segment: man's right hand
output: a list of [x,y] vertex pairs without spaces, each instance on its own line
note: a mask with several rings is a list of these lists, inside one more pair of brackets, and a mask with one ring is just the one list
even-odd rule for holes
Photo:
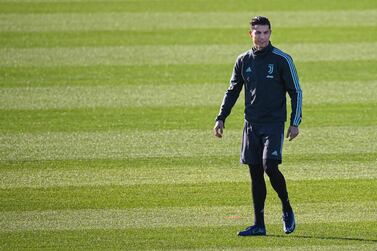
[[220,120],[219,120],[217,121],[216,122],[214,128],[214,135],[219,138],[222,138],[224,126],[224,122]]

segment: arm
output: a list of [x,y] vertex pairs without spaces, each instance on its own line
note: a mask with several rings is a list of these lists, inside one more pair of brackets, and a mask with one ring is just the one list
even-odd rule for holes
[[302,114],[302,91],[300,86],[298,77],[296,69],[292,59],[290,56],[286,55],[284,62],[284,67],[283,78],[285,85],[287,91],[290,97],[291,101],[291,110],[292,110],[290,118],[290,126],[287,132],[287,137],[290,141],[296,137],[299,133],[298,127],[301,122]]
[[216,123],[214,129],[215,136],[220,138],[222,137],[225,120],[230,113],[239,96],[240,92],[241,92],[244,81],[243,82],[241,61],[242,57],[239,57],[235,63],[234,67],[230,81],[230,85],[225,94],[222,102],[218,116],[216,118]]

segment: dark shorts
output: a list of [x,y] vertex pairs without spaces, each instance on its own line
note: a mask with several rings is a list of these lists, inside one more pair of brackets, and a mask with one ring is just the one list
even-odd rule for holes
[[282,150],[284,138],[284,122],[255,124],[252,124],[245,120],[241,150],[241,163],[246,164],[251,164],[255,165],[263,163],[263,159],[271,159],[278,160],[280,164],[282,161]]

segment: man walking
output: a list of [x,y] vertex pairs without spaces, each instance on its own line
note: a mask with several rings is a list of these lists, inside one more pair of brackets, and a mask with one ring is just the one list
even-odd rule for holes
[[222,138],[225,120],[230,113],[244,85],[245,88],[245,120],[241,152],[241,163],[249,165],[252,184],[251,186],[255,218],[253,225],[238,233],[239,236],[267,235],[264,220],[264,207],[266,196],[266,186],[264,178],[264,172],[268,175],[272,186],[277,193],[282,203],[283,219],[283,229],[286,234],[292,233],[295,228],[295,220],[293,211],[289,201],[285,179],[278,166],[282,161],[282,149],[284,137],[284,123],[286,119],[286,92],[290,95],[292,111],[290,118],[290,125],[287,131],[287,137],[291,142],[299,133],[298,127],[301,121],[302,93],[294,63],[289,55],[272,46],[270,41],[271,25],[267,17],[257,16],[250,21],[250,28],[249,35],[253,43],[252,49],[240,55],[236,60],[230,82],[230,86],[226,91],[214,129],[215,137]]

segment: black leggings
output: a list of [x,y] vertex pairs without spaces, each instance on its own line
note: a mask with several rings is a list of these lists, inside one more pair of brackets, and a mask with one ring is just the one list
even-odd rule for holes
[[266,196],[267,192],[264,177],[264,171],[269,176],[270,182],[272,186],[277,193],[282,203],[282,210],[285,211],[292,210],[289,202],[285,179],[283,175],[278,168],[279,160],[272,160],[268,159],[263,161],[263,165],[249,165],[249,168],[252,182],[251,186],[255,217],[255,224],[260,225],[264,225],[263,213]]

